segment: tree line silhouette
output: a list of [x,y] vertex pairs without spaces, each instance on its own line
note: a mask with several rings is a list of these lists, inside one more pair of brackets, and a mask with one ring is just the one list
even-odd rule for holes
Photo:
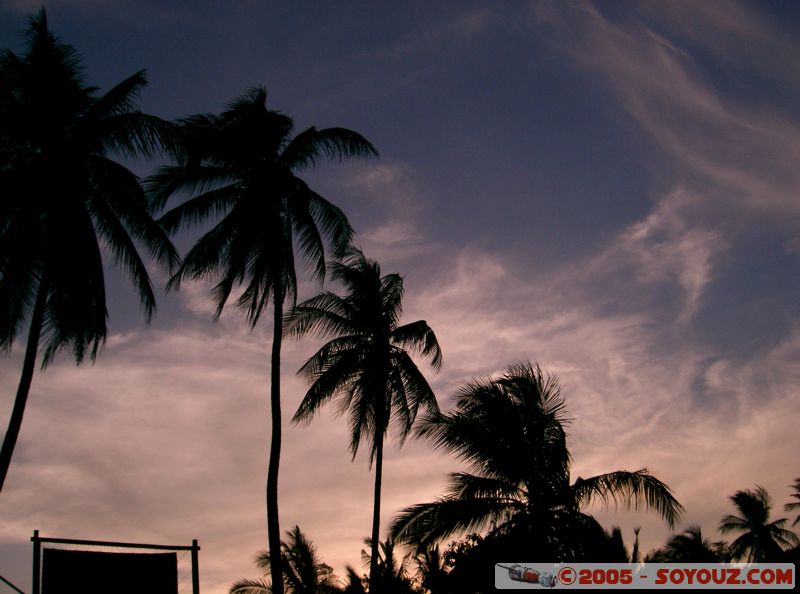
[[[298,177],[321,161],[378,157],[377,149],[361,135],[345,128],[307,129],[295,134],[291,117],[267,107],[267,92],[259,86],[237,97],[219,114],[199,114],[171,121],[140,112],[135,101],[147,82],[141,70],[103,94],[87,82],[76,50],[52,34],[44,8],[30,18],[25,53],[0,52],[0,348],[9,349],[25,326],[28,331],[19,386],[0,454],[0,491],[7,477],[40,350],[43,370],[60,350],[71,350],[77,364],[96,358],[107,336],[103,254],[128,274],[148,321],[156,309],[155,292],[137,244],[170,274],[167,290],[179,290],[184,280],[208,279],[214,282],[215,320],[232,299],[253,328],[271,307],[273,328],[270,387],[271,435],[266,486],[268,549],[256,561],[269,577],[236,582],[230,592],[472,592],[493,589],[492,565],[499,560],[638,561],[638,530],[632,552],[628,552],[619,529],[607,531],[585,509],[596,501],[653,510],[673,529],[685,512],[667,485],[643,468],[572,479],[565,404],[556,378],[529,361],[511,364],[502,375],[467,382],[457,391],[452,412],[443,412],[415,357],[439,371],[444,360],[435,333],[424,320],[401,324],[403,283],[400,274],[382,274],[380,265],[353,245],[354,233],[345,213]],[[349,421],[353,458],[364,441],[375,473],[372,530],[361,557],[370,566],[367,577],[348,567],[346,583],[341,583],[297,525],[281,539],[277,496],[281,447],[281,349],[284,337],[300,338],[309,333],[329,340],[298,370],[310,385],[292,421],[307,424],[328,401]],[[738,514],[723,517],[721,532],[740,535],[730,544],[710,542],[692,525],[646,557],[651,560],[782,560],[799,541],[783,519],[770,521],[771,499],[762,487],[738,492],[731,498]],[[436,500],[401,509],[383,541],[380,532],[384,442],[391,426],[402,441],[413,434],[466,463],[468,471],[451,474],[446,492]],[[297,305],[297,257],[319,282],[328,277],[344,289],[342,295],[327,290]],[[171,161],[142,180],[114,158],[150,158],[159,154]],[[168,236],[210,222],[210,227],[181,259]],[[786,509],[800,508],[800,478],[791,502]]]
[[[730,497],[735,513],[721,517],[719,528],[721,533],[737,535],[733,542],[718,541],[712,542],[704,536],[699,525],[688,525],[682,532],[671,535],[664,545],[642,556],[639,547],[640,528],[634,528],[635,539],[630,549],[626,546],[620,527],[607,531],[590,516],[578,532],[569,532],[552,541],[549,548],[536,549],[543,535],[534,533],[530,539],[521,539],[512,532],[514,527],[495,524],[482,534],[473,532],[450,541],[444,548],[439,543],[417,539],[397,539],[395,526],[404,520],[400,514],[389,537],[380,544],[377,576],[361,575],[351,566],[346,566],[346,575],[342,580],[321,559],[314,544],[295,526],[282,543],[282,557],[287,570],[286,586],[289,593],[362,594],[375,591],[396,594],[438,594],[483,593],[495,591],[492,567],[499,561],[531,562],[537,560],[625,563],[681,563],[780,562],[797,564],[800,560],[800,541],[795,533],[785,528],[787,518],[771,519],[772,499],[763,487],[757,486],[752,490],[740,490]],[[232,584],[229,594],[268,594],[273,591],[269,582],[263,579],[245,579]],[[269,553],[263,552],[257,556],[257,565],[262,568],[269,567]],[[792,497],[800,500],[800,478],[794,482]],[[398,544],[407,544],[410,552],[401,557],[397,551]],[[799,509],[798,501],[784,505],[787,512]],[[370,555],[362,549],[361,556],[366,565],[370,563]],[[546,534],[549,527],[539,523],[538,528]],[[791,526],[800,523],[798,515]],[[372,541],[366,538],[365,543],[369,547]]]

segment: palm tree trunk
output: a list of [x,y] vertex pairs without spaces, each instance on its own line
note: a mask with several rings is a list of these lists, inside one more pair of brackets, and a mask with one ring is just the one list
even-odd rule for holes
[[13,453],[19,434],[33,376],[38,348],[38,344],[42,329],[48,289],[46,281],[42,279],[39,284],[36,300],[32,314],[31,321],[23,364],[21,377],[11,415],[0,453],[0,492],[1,492],[7,475]]
[[284,295],[280,281],[277,281],[274,296],[274,323],[271,366],[271,440],[266,491],[268,542],[271,564],[272,594],[283,594],[284,590],[280,543],[280,535],[278,505],[278,478],[281,444],[280,362],[282,339],[283,305]]
[[381,496],[382,474],[382,464],[384,433],[380,428],[377,438],[375,457],[375,465],[376,469],[374,493],[374,502],[371,544],[370,575],[369,573],[370,594],[375,594],[380,592],[380,587],[378,584],[378,570],[380,535],[380,510]]

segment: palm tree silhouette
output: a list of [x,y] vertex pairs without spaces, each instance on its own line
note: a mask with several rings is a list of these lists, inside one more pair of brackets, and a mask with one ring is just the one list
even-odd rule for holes
[[451,473],[448,491],[436,501],[407,507],[394,521],[390,534],[399,540],[423,547],[453,535],[493,526],[486,541],[516,542],[533,554],[542,554],[544,558],[579,560],[591,554],[592,545],[608,539],[600,524],[580,510],[593,501],[615,502],[653,509],[672,527],[679,518],[683,510],[666,485],[643,469],[634,472],[617,471],[569,483],[571,459],[566,442],[564,402],[556,379],[526,361],[510,366],[502,376],[468,383],[459,389],[455,410],[451,413],[432,413],[420,423],[419,434],[430,438],[437,448],[451,452],[470,465],[472,472]]
[[657,550],[646,556],[646,562],[671,563],[718,563],[727,561],[726,546],[723,542],[712,543],[703,536],[700,525],[690,525],[681,534],[673,534],[669,539],[664,547]]
[[[785,511],[794,511],[800,509],[800,478],[797,478],[791,486],[795,492],[791,495],[796,501],[789,503],[784,506]],[[798,515],[793,522],[791,526],[796,526],[800,521],[800,515]]]
[[20,382],[0,454],[0,486],[2,490],[20,430],[41,340],[44,346],[42,369],[46,368],[61,349],[70,348],[78,365],[88,356],[93,362],[105,340],[107,314],[103,265],[104,243],[115,263],[125,271],[137,291],[147,321],[155,311],[155,297],[148,273],[134,242],[140,240],[160,263],[171,269],[179,260],[166,235],[152,218],[138,177],[110,156],[149,157],[161,146],[169,146],[171,126],[158,118],[139,112],[135,100],[147,81],[143,70],[132,75],[102,95],[85,81],[80,59],[73,47],[61,41],[50,32],[44,8],[31,18],[26,35],[27,52],[19,56],[8,49],[0,52],[0,191],[3,197],[0,206],[0,348],[9,350],[22,326],[29,327]]
[[731,554],[736,559],[745,559],[749,562],[767,562],[780,558],[784,546],[797,545],[800,541],[794,533],[784,527],[788,519],[782,518],[769,522],[772,505],[772,499],[764,487],[756,485],[755,490],[739,490],[730,498],[740,515],[726,515],[721,519],[720,530],[723,534],[742,532],[743,533],[730,544]]
[[[235,287],[245,286],[236,303],[245,311],[250,325],[254,328],[266,307],[272,302],[274,318],[271,364],[271,438],[266,493],[269,549],[273,559],[279,559],[280,537],[278,509],[278,478],[281,443],[280,368],[283,308],[286,301],[293,303],[296,295],[295,244],[320,281],[325,275],[324,240],[331,244],[334,255],[342,254],[353,232],[344,213],[309,187],[295,174],[312,166],[322,157],[342,159],[359,156],[378,156],[373,146],[359,134],[343,128],[308,129],[291,138],[293,119],[266,107],[266,90],[257,87],[232,101],[221,115],[200,114],[179,121],[184,140],[180,165],[163,167],[147,182],[154,204],[161,209],[172,195],[185,192],[195,195],[162,216],[161,225],[173,232],[220,215],[220,220],[193,245],[168,287],[178,289],[182,280],[212,277],[218,281],[214,289],[217,319]],[[271,563],[273,590],[282,593],[281,561]]]
[[447,561],[438,546],[434,545],[430,545],[422,550],[416,553],[414,560],[417,566],[416,578],[422,588],[431,594],[448,594],[450,591],[448,578]]
[[362,578],[351,565],[345,565],[346,577],[346,581],[341,590],[342,594],[366,594],[366,590],[364,584],[365,578]]
[[294,416],[294,422],[309,422],[320,407],[332,398],[339,397],[339,412],[348,412],[351,432],[350,448],[354,459],[362,439],[370,443],[370,466],[375,463],[374,505],[371,544],[370,583],[374,591],[377,578],[383,450],[384,439],[392,419],[402,442],[409,433],[420,407],[424,407],[431,413],[439,410],[431,388],[409,355],[409,351],[422,355],[437,372],[442,364],[441,351],[434,333],[424,320],[400,326],[403,290],[402,278],[395,273],[382,276],[378,263],[365,257],[360,250],[351,247],[341,262],[331,264],[331,277],[344,285],[347,294],[343,297],[330,292],[324,292],[296,306],[284,323],[287,334],[297,336],[309,333],[335,337],[318,350],[298,371],[312,384]]
[[603,528],[602,534],[602,538],[592,553],[594,558],[599,562],[620,563],[631,562],[631,557],[628,552],[620,526],[613,526],[610,532]]
[[[281,558],[284,569],[283,574],[287,591],[293,594],[330,594],[341,591],[336,587],[336,578],[331,567],[320,560],[316,547],[306,537],[296,525],[292,530],[286,533],[287,539],[281,541]],[[229,590],[230,594],[272,594],[274,590],[269,582],[265,578],[239,580]],[[256,558],[256,566],[268,572],[271,567],[271,557],[268,551],[261,551]]]
[[[415,590],[407,570],[409,556],[398,558],[397,549],[393,540],[389,538],[378,543],[377,573],[374,578],[370,578],[369,585],[369,591],[373,593],[378,592],[384,592],[388,594],[414,594]],[[372,551],[376,550],[371,539],[367,538],[363,541],[370,551],[362,550],[361,556],[364,563],[372,566]]]

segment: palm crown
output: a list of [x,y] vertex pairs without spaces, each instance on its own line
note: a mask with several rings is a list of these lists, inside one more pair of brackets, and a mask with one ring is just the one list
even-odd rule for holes
[[336,396],[340,396],[340,412],[348,411],[351,431],[351,451],[354,457],[363,438],[370,443],[370,462],[374,459],[379,439],[383,438],[393,417],[396,423],[401,440],[407,436],[421,405],[431,411],[438,410],[434,394],[408,352],[417,353],[426,358],[436,371],[442,366],[442,355],[434,333],[424,320],[399,326],[402,309],[403,283],[399,274],[382,275],[377,262],[368,259],[357,248],[350,248],[343,262],[331,262],[331,278],[344,284],[347,294],[343,298],[331,292],[324,292],[296,306],[284,324],[289,335],[312,333],[336,337],[327,343],[302,366],[300,373],[312,384],[294,417],[294,421],[309,421],[323,404]]
[[136,241],[142,242],[160,263],[171,269],[179,260],[166,235],[152,218],[138,177],[110,156],[149,156],[160,147],[171,148],[172,128],[168,123],[138,111],[134,101],[146,82],[144,71],[134,73],[102,96],[84,80],[80,59],[73,48],[57,39],[49,30],[44,9],[31,19],[27,37],[27,53],[20,56],[6,49],[0,53],[0,228],[0,348],[9,349],[21,328],[27,324],[29,332],[20,383],[0,456],[0,490],[4,481],[21,425],[40,341],[44,347],[41,367],[46,367],[60,350],[70,346],[77,364],[87,356],[94,360],[105,339],[107,314],[103,262],[106,251],[125,271],[136,288],[147,320],[155,311],[155,295],[144,263],[136,248]]
[[727,546],[721,542],[713,543],[703,536],[700,525],[691,525],[679,534],[673,534],[668,540],[664,547],[656,550],[647,556],[646,562],[673,563],[714,563],[727,561]]
[[[286,540],[281,540],[280,554],[282,561],[286,590],[292,594],[333,594],[341,591],[336,586],[336,578],[331,567],[320,559],[316,546],[308,539],[297,525],[291,530],[286,532]],[[267,580],[261,578],[257,579],[245,579],[235,582],[229,590],[230,594],[272,594],[273,588]],[[272,564],[270,552],[261,550],[256,557],[256,565],[263,570],[269,570]]]
[[137,290],[147,318],[155,310],[155,296],[144,264],[133,241],[142,240],[163,265],[177,264],[177,256],[159,226],[153,221],[137,176],[110,158],[112,152],[128,156],[148,156],[171,135],[168,123],[137,111],[134,99],[147,82],[141,70],[99,97],[96,88],[87,86],[76,51],[56,38],[48,29],[45,11],[32,18],[28,35],[28,53],[20,56],[6,49],[0,55],[0,147],[3,159],[0,176],[4,196],[0,209],[0,346],[9,348],[21,326],[28,320],[38,292],[46,298],[42,332],[45,339],[44,366],[49,363],[60,348],[71,346],[77,363],[88,353],[94,359],[106,335],[106,313],[101,244],[108,247],[115,261],[126,270]]
[[235,286],[245,285],[237,304],[246,309],[248,319],[254,326],[272,297],[293,299],[296,291],[295,241],[317,279],[325,276],[325,239],[329,242],[335,255],[341,255],[351,238],[352,230],[343,211],[312,190],[296,173],[314,165],[321,157],[340,158],[378,155],[373,146],[359,134],[343,128],[316,129],[312,127],[292,137],[293,121],[289,116],[266,108],[266,90],[255,88],[231,102],[222,115],[200,114],[179,121],[183,137],[182,163],[164,167],[147,182],[155,207],[163,207],[171,196],[184,192],[195,195],[165,214],[160,221],[170,233],[216,216],[221,217],[215,226],[198,240],[171,281],[171,286],[177,288],[184,278],[218,277],[215,293],[218,317]]
[[617,471],[570,483],[571,458],[567,446],[565,426],[568,421],[557,381],[537,367],[526,362],[510,366],[502,376],[468,383],[459,390],[454,412],[432,414],[421,422],[419,433],[430,438],[437,447],[451,452],[468,463],[472,471],[451,474],[449,491],[439,500],[407,507],[394,521],[391,532],[399,540],[425,546],[455,534],[482,529],[492,524],[494,534],[512,534],[541,551],[569,559],[580,555],[581,540],[588,534],[601,535],[597,522],[580,510],[594,500],[654,508],[671,527],[681,515],[682,509],[666,485],[643,469],[634,472]]
[[772,499],[764,487],[757,485],[754,490],[739,490],[730,498],[740,515],[726,515],[721,519],[720,530],[723,534],[742,532],[731,544],[730,549],[734,558],[755,562],[763,562],[778,559],[784,546],[797,545],[800,541],[794,533],[784,527],[787,521],[784,517],[770,522],[770,514],[772,507]]

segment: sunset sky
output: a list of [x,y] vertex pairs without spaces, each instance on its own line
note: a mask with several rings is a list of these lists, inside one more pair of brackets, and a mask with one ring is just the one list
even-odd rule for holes
[[[734,491],[763,484],[775,499],[774,517],[783,517],[792,481],[798,477],[800,357],[800,3],[732,1],[302,2],[131,0],[54,0],[46,3],[51,29],[83,55],[88,80],[104,90],[143,67],[151,80],[140,101],[144,110],[166,118],[223,110],[228,101],[257,84],[267,87],[269,107],[291,114],[299,131],[311,125],[348,127],[365,135],[383,155],[378,161],[326,163],[303,176],[311,186],[346,211],[366,254],[405,278],[404,321],[427,320],[442,345],[445,366],[438,376],[425,369],[443,408],[459,384],[529,358],[559,377],[573,421],[569,428],[574,477],[646,467],[670,486],[687,511],[685,524],[698,523],[712,539]],[[269,315],[252,333],[233,307],[214,324],[207,285],[185,283],[181,292],[161,297],[157,317],[146,327],[125,277],[109,272],[110,335],[96,364],[76,367],[67,353],[34,380],[17,450],[0,501],[0,572],[27,591],[30,583],[30,535],[186,544],[199,539],[202,591],[223,594],[236,579],[257,576],[253,556],[266,546],[264,489],[268,446]],[[373,477],[363,454],[351,463],[346,422],[327,408],[309,427],[285,425],[280,484],[281,530],[299,525],[341,576],[346,562],[363,571],[359,554],[371,525]],[[383,526],[402,507],[437,497],[458,462],[410,439],[403,448],[387,447],[384,469]],[[604,526],[621,525],[629,545],[639,524],[645,551],[661,544],[670,533],[654,514],[596,509]],[[311,338],[284,343],[283,406],[288,422],[305,392],[295,372],[320,342]],[[39,1],[0,0],[0,47],[23,51],[21,32]],[[0,360],[0,422],[4,431],[19,377],[24,339]],[[196,235],[186,233],[175,240],[183,251]],[[153,268],[154,279],[162,294],[166,275]],[[138,163],[135,171],[147,175],[157,163]],[[305,281],[301,299],[320,289]]]

